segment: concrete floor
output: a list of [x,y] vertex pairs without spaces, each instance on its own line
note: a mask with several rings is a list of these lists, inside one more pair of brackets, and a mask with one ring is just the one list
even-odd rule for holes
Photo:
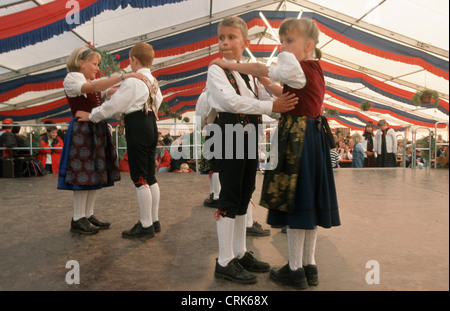
[[[291,289],[271,282],[267,273],[259,275],[257,284],[243,285],[217,279],[213,275],[218,249],[214,210],[201,206],[208,193],[208,175],[163,173],[158,175],[161,192],[160,219],[163,231],[154,238],[146,240],[130,240],[121,238],[121,232],[132,227],[137,221],[139,216],[135,191],[128,174],[123,173],[121,181],[113,187],[102,189],[98,195],[95,212],[96,216],[112,223],[111,228],[93,236],[77,236],[68,232],[72,215],[72,192],[56,190],[57,176],[49,175],[40,178],[0,179],[0,290],[33,290],[68,291],[76,290],[201,291],[291,291]],[[449,170],[374,169],[337,169],[335,174],[342,225],[331,229],[319,228],[316,254],[320,283],[318,287],[310,287],[305,291],[449,291]],[[272,229],[269,237],[247,237],[247,247],[259,258],[270,263],[274,268],[286,264],[288,256],[286,235],[278,229]],[[66,274],[72,269],[65,264],[70,260],[76,260],[80,266],[80,284],[66,284]],[[372,275],[374,266],[365,265],[373,259],[379,264],[379,284],[367,284],[366,275]],[[265,222],[267,210],[257,205],[253,212],[255,220],[268,228]],[[263,175],[258,173],[254,202],[258,203]]]

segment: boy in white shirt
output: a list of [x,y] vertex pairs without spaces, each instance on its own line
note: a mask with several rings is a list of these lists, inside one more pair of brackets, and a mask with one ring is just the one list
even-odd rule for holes
[[88,121],[97,122],[110,118],[120,119],[122,114],[125,114],[125,130],[130,170],[130,176],[135,185],[140,213],[140,220],[131,230],[123,231],[122,237],[127,238],[152,237],[161,230],[158,215],[160,192],[155,176],[155,158],[158,134],[156,122],[158,109],[162,101],[162,96],[156,80],[152,75],[150,70],[154,57],[153,47],[146,43],[137,43],[130,51],[130,63],[132,71],[140,73],[146,76],[148,80],[145,82],[138,79],[126,79],[108,101],[93,109],[90,114],[80,110],[75,114],[79,121]]
[[[257,260],[246,248],[246,214],[250,199],[255,187],[255,180],[258,161],[257,156],[257,142],[251,141],[250,135],[244,135],[244,142],[243,146],[236,145],[237,139],[231,144],[225,144],[227,126],[241,124],[250,127],[251,131],[257,131],[259,122],[262,114],[270,115],[274,112],[285,112],[293,109],[297,102],[297,98],[284,94],[274,101],[262,85],[251,77],[246,76],[234,71],[227,71],[213,64],[208,70],[207,81],[207,87],[209,94],[208,100],[219,116],[217,123],[222,131],[222,159],[217,159],[221,189],[219,199],[219,209],[216,214],[219,245],[219,257],[216,262],[215,277],[242,283],[255,283],[257,276],[250,272],[269,272],[270,264]],[[249,46],[248,31],[246,23],[240,17],[228,17],[220,22],[218,28],[219,50],[226,62],[236,62],[241,60],[244,49]],[[239,159],[236,153],[236,148],[242,148],[246,152],[243,159]],[[228,148],[233,148],[234,152],[232,160],[226,157]],[[253,150],[255,157],[250,156]]]

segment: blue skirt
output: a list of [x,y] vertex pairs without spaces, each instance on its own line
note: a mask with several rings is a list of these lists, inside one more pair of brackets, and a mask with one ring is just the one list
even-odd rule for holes
[[97,124],[90,122],[76,122],[76,118],[72,118],[65,136],[63,149],[61,155],[59,170],[59,175],[57,189],[64,190],[95,190],[104,187],[113,186],[115,181],[120,180],[120,173],[116,153],[106,122],[103,121]]
[[274,209],[269,209],[268,216],[268,224],[275,226],[283,226],[287,225],[293,229],[314,229],[317,225],[326,228],[340,225],[340,220],[333,171],[331,163],[329,144],[324,130],[319,130],[315,120],[307,120],[306,129],[304,137],[295,192],[294,205],[292,210],[288,211],[282,211]]

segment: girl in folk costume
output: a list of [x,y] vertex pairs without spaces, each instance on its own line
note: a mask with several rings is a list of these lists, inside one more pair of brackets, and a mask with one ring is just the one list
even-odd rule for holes
[[373,129],[373,123],[369,121],[365,126],[365,130],[363,136],[363,146],[366,151],[364,158],[363,167],[375,167],[376,165],[375,154],[374,150]]
[[377,124],[380,129],[376,134],[375,139],[375,143],[374,150],[377,154],[376,165],[378,167],[396,167],[397,165],[396,157],[397,149],[397,143],[395,131],[391,128],[388,127],[387,121],[383,119],[379,120]]
[[[115,182],[120,180],[120,175],[116,153],[106,121],[98,123],[88,122],[78,122],[77,118],[71,118],[65,138],[59,168],[58,189],[73,191],[73,203],[74,211],[70,232],[81,234],[95,234],[101,229],[109,228],[110,223],[101,221],[94,216],[94,208],[97,190],[106,186],[112,186]],[[88,47],[81,47],[74,50],[69,57],[67,64],[68,73],[63,82],[65,92],[71,111],[74,116],[78,110],[90,111],[102,104],[102,96],[108,95],[106,90],[126,78],[136,76],[136,74],[126,74],[92,82],[99,70],[100,54]]]
[[276,96],[286,92],[297,95],[300,103],[292,110],[282,114],[279,122],[278,135],[278,164],[276,168],[265,172],[260,205],[269,208],[268,224],[279,226],[288,225],[287,231],[289,254],[289,262],[283,268],[271,270],[270,277],[277,282],[300,289],[318,284],[318,272],[315,260],[315,250],[317,234],[317,225],[326,228],[340,225],[340,221],[333,172],[331,165],[329,143],[324,128],[328,127],[324,118],[320,116],[325,92],[324,76],[319,61],[321,53],[317,47],[319,32],[312,19],[286,19],[280,27],[281,50],[277,66],[266,67],[262,64],[251,63],[243,64],[234,64],[229,69],[282,82],[284,87],[266,82],[267,87]]

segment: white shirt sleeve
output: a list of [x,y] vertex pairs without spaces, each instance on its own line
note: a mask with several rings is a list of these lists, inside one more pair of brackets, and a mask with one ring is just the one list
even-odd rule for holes
[[83,84],[87,83],[87,81],[83,74],[79,72],[69,72],[66,76],[63,82],[64,89],[68,97],[76,97],[82,95],[86,96],[86,94],[82,94],[81,92],[81,88]]
[[216,65],[212,65],[208,70],[207,79],[207,88],[208,88],[211,100],[211,107],[215,109],[219,112],[241,113],[246,114],[271,114],[273,106],[272,100],[260,100],[256,98],[245,97],[238,95],[233,87],[228,80],[223,69]]
[[[258,96],[260,100],[266,101],[273,100],[270,94],[268,93],[266,88],[260,83],[258,79],[256,79],[256,86],[258,90]],[[280,113],[270,112],[272,113],[268,114],[269,117],[278,120],[281,116],[281,114]]]
[[392,142],[392,152],[396,154],[397,152],[397,146],[398,148],[396,134],[394,130],[393,129],[389,129],[387,133],[388,134],[391,136]]
[[195,116],[200,118],[200,125],[202,129],[206,124],[206,120],[208,115],[211,110],[211,108],[209,104],[208,103],[208,91],[205,89],[200,95],[197,101],[196,106],[195,112]]
[[269,66],[269,79],[273,81],[278,81],[288,85],[289,86],[296,89],[302,89],[306,84],[306,77],[300,65],[299,61],[295,58],[294,54],[287,52],[283,52],[278,55],[277,66],[273,65]]
[[130,109],[137,110],[143,107],[143,103],[145,103],[149,95],[148,88],[143,86],[144,82],[133,78],[125,80],[117,91],[112,95],[110,99],[106,101],[100,106],[93,109],[88,117],[92,122],[97,123],[103,120],[111,118],[118,120],[120,120],[121,114],[126,112],[131,113]]
[[156,100],[155,105],[156,109],[156,113],[158,112],[161,104],[163,100],[163,97],[159,87],[158,86],[158,90],[156,96]]

